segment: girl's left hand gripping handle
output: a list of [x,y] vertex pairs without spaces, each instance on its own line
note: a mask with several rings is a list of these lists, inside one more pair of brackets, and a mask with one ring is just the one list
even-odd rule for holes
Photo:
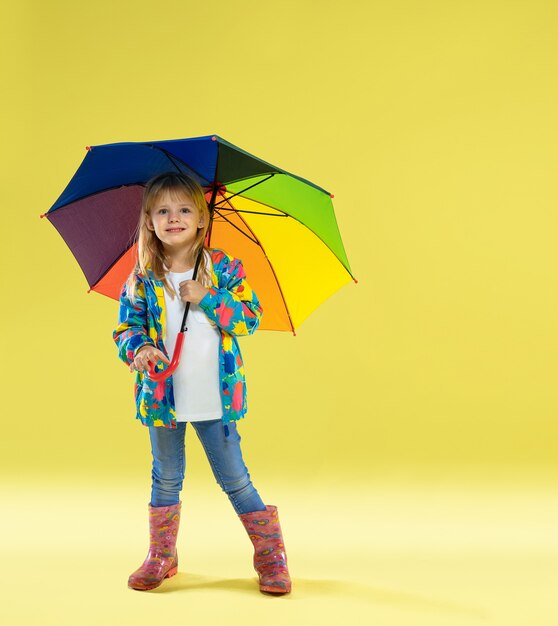
[[150,379],[156,382],[163,380],[167,378],[174,373],[180,361],[180,357],[185,335],[185,332],[179,332],[177,337],[172,359],[170,365],[164,370],[160,372],[155,372],[155,364],[149,362],[148,375]]

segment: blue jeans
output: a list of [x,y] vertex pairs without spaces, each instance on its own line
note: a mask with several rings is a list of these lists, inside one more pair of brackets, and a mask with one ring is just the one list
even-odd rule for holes
[[[228,422],[229,436],[225,438],[222,421],[218,419],[191,423],[204,449],[217,482],[229,498],[237,514],[267,509],[252,483],[247,468],[244,463],[240,447],[241,438],[237,430],[235,422]],[[149,430],[153,457],[151,505],[156,507],[177,504],[184,480],[186,463],[185,454],[185,435],[187,422],[177,422],[177,429],[150,426]]]

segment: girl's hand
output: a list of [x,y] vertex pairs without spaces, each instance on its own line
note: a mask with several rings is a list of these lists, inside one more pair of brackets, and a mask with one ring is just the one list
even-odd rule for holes
[[193,280],[186,280],[179,283],[180,298],[184,303],[191,302],[198,305],[209,291],[208,289],[204,288],[200,282]]
[[170,361],[166,355],[160,350],[153,346],[147,345],[141,347],[138,351],[133,361],[129,367],[130,371],[136,370],[141,371],[147,371],[150,362],[154,364],[154,365],[160,360],[170,365]]

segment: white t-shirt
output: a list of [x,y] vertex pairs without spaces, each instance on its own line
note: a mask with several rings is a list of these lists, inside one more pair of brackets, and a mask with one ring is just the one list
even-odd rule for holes
[[[187,330],[184,339],[179,364],[173,375],[173,386],[177,421],[181,422],[202,421],[220,419],[223,414],[220,392],[219,359],[220,333],[217,327],[196,304],[190,303],[186,324]],[[172,358],[177,335],[180,331],[185,305],[177,295],[172,300],[165,288],[164,293],[166,309],[167,327],[165,346],[170,358]],[[191,280],[193,276],[193,269],[183,273],[167,272],[167,278],[178,294],[180,281]]]

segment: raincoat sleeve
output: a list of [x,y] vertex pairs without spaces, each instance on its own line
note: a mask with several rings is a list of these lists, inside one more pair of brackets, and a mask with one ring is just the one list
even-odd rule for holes
[[126,285],[123,286],[120,296],[120,305],[119,310],[118,325],[113,332],[113,339],[117,345],[119,358],[127,364],[131,364],[139,348],[145,345],[150,345],[155,346],[155,343],[148,333],[147,324],[147,307],[145,295],[145,288],[144,284],[141,280],[137,280],[136,300],[133,304],[126,292]]
[[202,309],[211,320],[230,334],[239,336],[252,334],[258,328],[263,312],[262,307],[255,293],[246,280],[246,275],[240,259],[233,259],[228,270],[228,277],[225,287],[219,288],[213,286],[200,302],[198,306]]

